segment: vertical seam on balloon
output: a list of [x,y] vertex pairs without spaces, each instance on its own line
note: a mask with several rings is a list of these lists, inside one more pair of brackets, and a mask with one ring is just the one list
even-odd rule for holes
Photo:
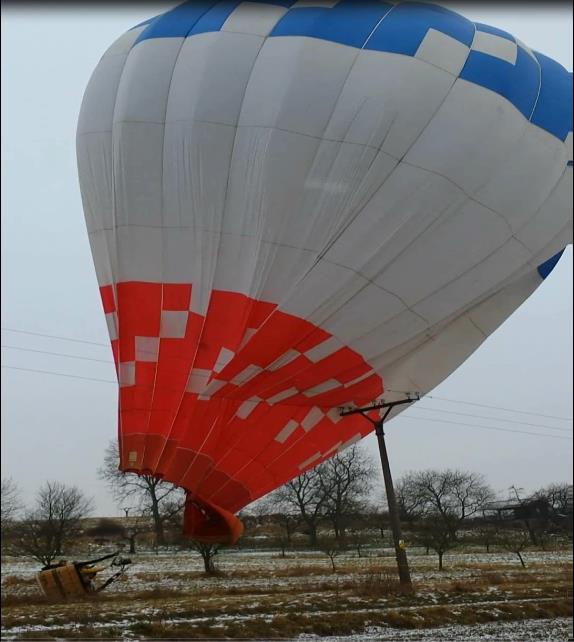
[[361,47],[361,51],[365,48],[369,41],[377,30],[381,24],[394,9],[403,3],[399,2],[393,5],[381,18],[368,36]]
[[[313,266],[308,270],[298,282],[299,283],[310,273],[328,250],[332,245],[342,234],[363,210],[372,199],[376,193],[380,191],[390,176],[393,174],[400,163],[400,160],[395,167],[383,181],[377,190],[371,196],[363,206],[337,236],[337,237],[327,248],[320,252],[317,260]],[[448,97],[456,81],[457,77],[455,77],[448,92],[445,95],[443,99],[427,122],[409,148],[403,155],[403,159],[410,149],[414,146],[424,130],[425,130],[436,115]],[[339,97],[341,94],[356,61],[356,57],[355,60],[351,66],[348,73],[347,78],[343,84]],[[324,130],[325,131],[332,118],[335,109],[338,103],[338,98],[334,105],[335,106]],[[412,310],[410,311],[420,317],[420,315]],[[471,23],[474,28],[476,34],[476,25]],[[470,47],[467,54],[467,60],[470,53]],[[389,16],[390,11],[384,16],[384,17]],[[378,156],[374,156],[373,163],[376,158]],[[283,304],[278,304],[278,309],[281,305]],[[406,309],[411,309],[409,305]],[[421,317],[421,318],[424,322],[425,318]],[[284,301],[289,298],[287,297],[283,301],[284,304]],[[382,150],[382,146],[383,142],[381,145],[381,152]],[[349,302],[346,300],[345,304]],[[287,296],[291,296],[291,293]],[[303,436],[300,438],[304,438],[304,434]]]
[[[450,94],[455,84],[458,77],[455,77],[448,91],[442,100],[417,136],[413,142],[405,152],[402,157],[393,169],[385,178],[379,186],[377,190],[373,193],[351,219],[336,236],[318,255],[316,262],[298,282],[299,283],[308,275],[321,260],[333,245],[337,241],[371,201],[374,197],[384,186],[388,180],[395,172],[407,154],[417,142],[422,134],[436,115]],[[476,34],[476,25],[471,23],[474,28]],[[421,316],[412,310],[410,311],[419,316]],[[467,60],[470,53],[470,47],[467,56]],[[384,142],[384,140],[381,144],[381,152]],[[407,306],[408,310],[411,307]],[[423,317],[420,318],[424,321]]]
[[[248,74],[238,112],[229,159],[227,178],[224,201],[222,208],[221,226],[222,231],[228,204],[228,194],[230,186],[230,181],[239,128],[239,124],[243,107],[253,72],[260,54],[269,36],[261,37],[261,43]],[[219,238],[217,256],[214,265],[210,292],[212,292],[217,272],[217,267],[219,260],[221,249],[221,241],[224,234],[220,233]],[[204,320],[197,344],[199,346],[204,331],[209,310],[209,303],[205,312]],[[181,479],[185,477],[197,458],[197,453],[189,463]],[[214,423],[205,437],[206,441],[215,427]],[[176,415],[176,418],[184,398],[182,396]],[[246,317],[246,324],[249,318]],[[207,473],[202,478],[203,481]],[[198,487],[202,481],[200,480]]]
[[531,122],[538,104],[539,99],[541,91],[542,81],[542,68],[538,59],[536,55],[536,52],[532,52],[537,64],[539,72],[539,82],[537,94],[535,101],[530,114],[527,121]]
[[[360,50],[353,48],[355,51],[353,55],[354,56],[346,75],[342,83],[337,96],[333,102],[332,108],[323,128],[323,135],[327,130],[332,121],[333,116],[337,108],[341,96],[347,84],[349,78],[359,57]],[[309,165],[309,170],[312,168],[322,148],[323,138],[321,137],[317,144],[314,156]],[[289,296],[296,290],[297,286],[305,276],[312,268],[311,267],[305,274],[292,288],[288,296]],[[277,309],[275,309],[260,326],[260,328],[267,323],[276,313]],[[231,449],[227,449],[214,463],[214,468],[229,451]],[[307,436],[306,433],[298,438],[296,443],[298,443]],[[260,455],[267,448],[268,442],[259,453]],[[235,480],[235,476],[231,475],[228,483]],[[205,474],[199,484],[205,480],[206,476]],[[305,370],[312,366],[307,366],[301,370]],[[339,147],[342,146],[343,142],[339,142]],[[282,303],[277,303],[278,308]],[[249,81],[246,86],[247,88]]]
[[[116,269],[119,273],[119,242],[117,232],[118,228],[117,221],[116,173],[116,168],[114,144],[115,117],[118,105],[118,94],[123,81],[127,63],[133,49],[132,46],[125,57],[124,64],[121,71],[114,99],[114,104],[112,112],[111,135],[111,168],[112,190],[112,217],[113,227],[112,231],[116,263]],[[112,279],[117,317],[118,357],[117,373],[118,383],[118,436],[119,458],[121,464],[123,438],[124,438],[122,427],[123,422],[122,409],[122,388],[120,378],[121,351],[122,337],[120,331],[120,311],[117,280],[112,273]],[[135,377],[135,358],[134,360],[134,379]]]
[[[162,148],[161,157],[161,174],[160,189],[161,205],[160,209],[162,224],[164,217],[164,184],[165,162],[165,140],[169,100],[172,88],[172,83],[179,58],[189,35],[199,20],[215,6],[217,0],[212,0],[208,8],[203,11],[189,27],[185,36],[183,36],[172,67],[166,94],[163,128]],[[142,456],[142,463],[150,441],[149,429],[154,408],[154,403],[156,391],[156,386],[161,350],[161,312],[163,307],[164,289],[164,279],[165,233],[162,225],[161,230],[161,292],[159,314],[158,351],[154,371],[154,378],[151,398],[146,427],[146,438],[144,441]],[[163,444],[158,456],[153,463],[153,475],[157,470],[157,465],[164,450],[167,439],[167,435],[160,434],[160,437]]]
[[[359,57],[360,52],[364,49],[365,45],[377,29],[381,23],[392,11],[396,5],[391,7],[377,23],[368,36],[363,44],[360,48],[350,47],[357,50],[337,97],[334,101],[333,107],[324,127],[321,136],[314,136],[318,141],[314,156],[309,165],[309,171],[311,171],[318,156],[323,148],[323,144],[326,140],[324,135],[332,121],[333,116],[335,112],[344,89]],[[331,163],[331,169],[337,160],[345,140],[346,135],[355,121],[360,110],[360,108],[348,125],[346,133],[339,142],[339,149],[337,154]],[[287,300],[297,288],[297,286],[313,268],[314,263],[300,278],[284,298],[282,302],[277,302],[277,308],[281,307],[283,301]],[[377,154],[374,157],[366,171],[367,172],[376,160]],[[263,279],[260,283],[259,295],[264,285]],[[275,311],[268,315],[271,317]],[[347,200],[352,200],[350,195]],[[307,180],[310,174],[307,173]],[[266,319],[262,325],[268,320]]]
[[[451,92],[459,76],[453,78],[453,80],[449,89],[433,113],[422,128],[415,139],[408,148],[398,160],[397,164],[385,178],[379,187],[363,205],[363,206],[341,231],[331,243],[320,252],[317,261],[320,261],[323,256],[329,251],[336,241],[337,241],[371,201],[378,192],[382,189],[389,179],[395,172],[409,152],[415,145],[441,108]],[[467,61],[470,54],[470,46],[467,55]],[[476,25],[471,23],[474,28],[476,34]]]

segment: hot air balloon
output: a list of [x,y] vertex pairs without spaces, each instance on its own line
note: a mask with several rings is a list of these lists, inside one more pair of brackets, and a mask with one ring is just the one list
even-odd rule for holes
[[403,391],[427,393],[458,367],[543,281],[572,237],[572,76],[561,66],[500,29],[470,21],[448,9],[430,4],[374,1],[204,0],[178,6],[125,32],[103,55],[86,88],[78,124],[77,153],[83,207],[118,376],[120,469],[164,479],[187,490],[184,532],[200,540],[234,542],[242,530],[234,512],[364,437],[373,427],[357,415],[341,416],[340,408],[399,398]]

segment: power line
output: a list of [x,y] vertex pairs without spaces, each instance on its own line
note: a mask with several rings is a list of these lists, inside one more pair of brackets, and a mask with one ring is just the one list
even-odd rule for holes
[[524,425],[533,427],[566,432],[571,432],[571,429],[567,428],[550,426],[502,418],[502,419],[499,418],[481,415],[477,415],[470,413],[465,413],[440,409],[425,407],[427,406],[421,406],[416,409],[427,411],[436,412],[454,415],[484,419],[496,421],[513,424]]
[[514,409],[478,403],[435,396],[436,395],[425,395],[425,398],[427,398],[454,403],[469,405],[510,412],[558,420],[565,421],[572,421],[572,417],[562,417]]
[[[515,413],[563,421],[572,421],[572,417],[563,417],[532,412],[522,410],[491,405],[431,395],[424,395],[424,399],[432,399],[441,401]],[[5,331],[23,334],[92,345],[110,348],[110,344],[43,333],[21,330],[13,328],[2,327],[1,329]],[[1,346],[7,348],[35,352],[78,359],[83,359],[91,361],[101,361],[107,363],[113,362],[84,357],[76,356],[53,352],[21,348],[14,346]],[[515,424],[522,423],[536,427],[558,430],[560,429],[548,426],[544,426],[511,420],[477,416],[478,418],[491,419]],[[388,392],[392,392],[402,394],[407,394],[407,392],[388,389]],[[456,413],[453,411],[441,411],[447,413],[464,415],[464,413]],[[60,374],[46,371],[41,371],[47,374]],[[430,410],[439,411],[434,409],[425,408],[425,410]]]
[[445,420],[435,419],[422,416],[414,416],[410,415],[401,415],[402,419],[421,420],[428,421],[436,423],[457,425],[475,428],[490,430],[524,434],[564,440],[571,440],[571,437],[565,437],[543,433],[513,429],[502,428],[498,427],[487,426],[479,424],[470,424]]
[[28,352],[57,356],[81,360],[91,361],[109,364],[113,364],[112,360],[99,359],[75,355],[71,355],[67,354],[49,351],[14,346],[4,345],[3,343],[0,347],[3,348]]
[[[545,433],[540,433],[529,431],[488,426],[477,424],[470,424],[445,420],[435,419],[422,416],[401,415],[401,418],[415,420],[419,419],[436,423],[457,425],[475,428],[490,430],[524,434],[564,440],[571,440],[571,437],[563,437],[556,435],[552,435]],[[81,376],[36,369],[2,365],[1,367],[7,369],[45,374],[83,380],[117,384],[116,380],[108,380]]]
[[[427,399],[431,399],[455,403],[462,404],[503,411],[535,416],[564,421],[572,421],[572,417],[562,417],[526,411],[522,410],[472,402],[464,400],[457,400],[450,398],[440,397],[435,395],[420,393],[422,398]],[[408,391],[390,389],[386,388],[385,392],[407,395],[412,394],[417,391],[412,390]]]
[[1,365],[1,368],[22,371],[38,373],[64,377],[83,380],[101,382],[116,384],[119,383],[115,380],[108,380],[81,376],[55,372],[51,371],[28,368],[20,367],[13,366]]
[[73,342],[106,347],[109,348],[111,344],[80,339],[65,337],[43,333],[21,330],[12,328],[2,327],[1,330],[16,333],[42,337]]

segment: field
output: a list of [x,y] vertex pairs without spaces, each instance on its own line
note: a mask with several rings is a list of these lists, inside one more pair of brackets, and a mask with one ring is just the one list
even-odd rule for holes
[[47,604],[34,579],[37,564],[5,556],[2,561],[2,639],[106,638],[127,639],[164,638],[188,639],[241,638],[314,640],[318,636],[331,640],[566,640],[571,629],[572,601],[572,554],[571,550],[525,552],[525,570],[512,554],[467,551],[445,556],[445,571],[438,572],[436,557],[416,548],[409,551],[415,594],[402,594],[394,578],[395,566],[391,549],[371,551],[364,558],[351,553],[335,558],[336,572],[332,571],[330,560],[320,552],[288,552],[284,559],[275,551],[222,550],[216,557],[218,574],[205,577],[200,556],[192,551],[146,552],[135,556],[126,576],[93,599],[61,604]]

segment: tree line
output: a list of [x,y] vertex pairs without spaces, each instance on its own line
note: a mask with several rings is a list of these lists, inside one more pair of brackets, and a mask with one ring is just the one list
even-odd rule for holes
[[[515,553],[524,566],[523,551],[530,546],[545,547],[551,538],[572,538],[572,487],[565,483],[552,484],[527,496],[514,486],[506,502],[496,501],[494,491],[481,474],[466,471],[429,469],[409,472],[397,480],[396,493],[407,546],[421,546],[437,555],[439,569],[443,568],[444,554],[463,543],[474,542],[485,546],[487,552],[496,547]],[[304,537],[307,547],[320,550],[329,556],[334,570],[336,556],[353,547],[360,557],[365,547],[384,540],[389,528],[388,516],[383,507],[383,490],[375,485],[378,475],[375,466],[360,445],[354,445],[311,470],[304,473],[253,504],[241,515],[246,525],[245,542],[255,543],[249,538],[254,531],[266,533],[265,539],[280,548],[282,555]],[[206,572],[213,572],[218,546],[184,541],[181,535],[181,522],[185,499],[183,490],[152,476],[120,472],[117,445],[110,443],[98,474],[107,484],[118,506],[126,514],[123,522],[104,517],[86,534],[97,540],[123,540],[135,554],[138,539],[151,533],[155,549],[168,543],[192,546],[202,555]],[[46,566],[71,549],[81,534],[83,520],[93,513],[93,501],[78,488],[55,481],[46,482],[39,490],[32,508],[23,508],[17,486],[10,479],[2,479],[2,540],[11,552],[32,557]]]

